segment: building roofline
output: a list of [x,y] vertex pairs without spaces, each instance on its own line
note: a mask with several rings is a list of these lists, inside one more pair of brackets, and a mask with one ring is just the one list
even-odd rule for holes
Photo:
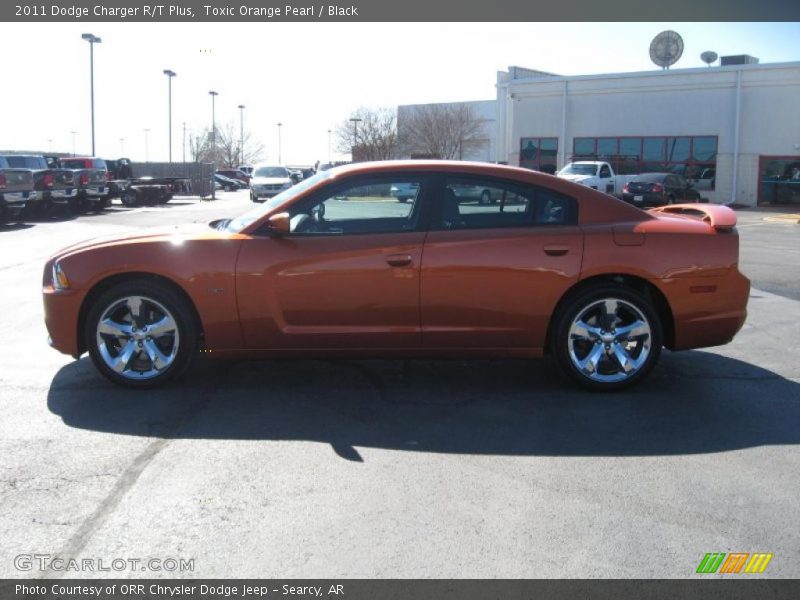
[[[577,75],[563,75],[541,76],[518,79],[511,79],[495,84],[499,87],[505,87],[511,84],[522,83],[531,83],[565,81],[575,81],[626,78],[634,78],[646,76],[663,76],[721,72],[752,71],[774,69],[800,68],[800,61],[791,61],[793,62],[764,63],[733,65],[709,67],[697,67],[677,69],[658,69],[646,71]],[[509,71],[500,71],[504,73],[509,73]]]

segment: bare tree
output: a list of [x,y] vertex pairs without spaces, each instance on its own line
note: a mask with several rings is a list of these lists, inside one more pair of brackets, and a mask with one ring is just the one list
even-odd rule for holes
[[337,148],[341,153],[352,153],[354,162],[392,159],[397,157],[397,139],[396,114],[393,109],[381,108],[373,109],[362,107],[353,112],[348,119],[341,122],[336,128]]
[[228,122],[216,127],[216,134],[212,140],[210,127],[203,129],[198,133],[193,131],[189,137],[189,148],[191,159],[195,162],[213,162],[217,168],[228,167],[235,167],[241,164],[246,164],[261,161],[264,151],[263,144],[253,139],[250,131],[244,131],[244,151],[240,155],[241,145],[241,130],[232,122]]
[[461,159],[473,149],[484,143],[485,135],[482,122],[472,105],[461,103],[459,104],[432,104],[412,106],[407,107],[399,117],[398,126],[400,141],[405,153],[414,156],[426,156],[450,160]]

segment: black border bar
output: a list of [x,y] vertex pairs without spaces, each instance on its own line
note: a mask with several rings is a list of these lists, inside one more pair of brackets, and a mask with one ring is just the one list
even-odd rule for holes
[[278,598],[289,600],[429,600],[625,600],[629,599],[644,600],[761,600],[795,600],[800,597],[800,580],[776,580],[742,576],[708,579],[698,575],[698,579],[684,580],[375,580],[339,579],[282,580],[224,579],[209,580],[131,579],[6,579],[0,580],[0,597],[4,600],[163,600],[274,600]]
[[750,21],[771,22],[800,21],[800,3],[795,0],[626,0],[572,0],[560,2],[551,0],[252,0],[167,0],[165,4],[108,0],[3,0],[0,4],[0,21],[27,22],[333,22],[545,22],[561,21],[574,22],[599,21],[720,22]]

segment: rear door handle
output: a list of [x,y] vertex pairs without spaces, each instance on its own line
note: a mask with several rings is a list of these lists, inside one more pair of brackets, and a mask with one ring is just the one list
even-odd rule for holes
[[407,254],[393,254],[386,257],[386,261],[390,266],[397,267],[406,266],[412,263],[412,257]]
[[543,249],[545,253],[551,256],[562,256],[567,254],[569,250],[569,246],[559,245],[544,245]]

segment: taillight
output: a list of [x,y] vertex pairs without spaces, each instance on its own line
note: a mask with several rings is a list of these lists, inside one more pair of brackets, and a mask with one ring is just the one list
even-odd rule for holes
[[624,193],[628,193],[629,191],[629,185],[626,183],[623,187],[623,191]]
[[52,187],[54,184],[54,178],[52,174],[45,174],[43,180],[45,187]]
[[653,183],[651,192],[660,193],[664,191],[663,185],[659,184],[654,184]]
[[5,175],[0,174],[0,189],[5,189],[7,184],[7,180]]
[[84,173],[80,175],[79,181],[79,185],[82,186],[87,186],[89,183],[89,175]]

